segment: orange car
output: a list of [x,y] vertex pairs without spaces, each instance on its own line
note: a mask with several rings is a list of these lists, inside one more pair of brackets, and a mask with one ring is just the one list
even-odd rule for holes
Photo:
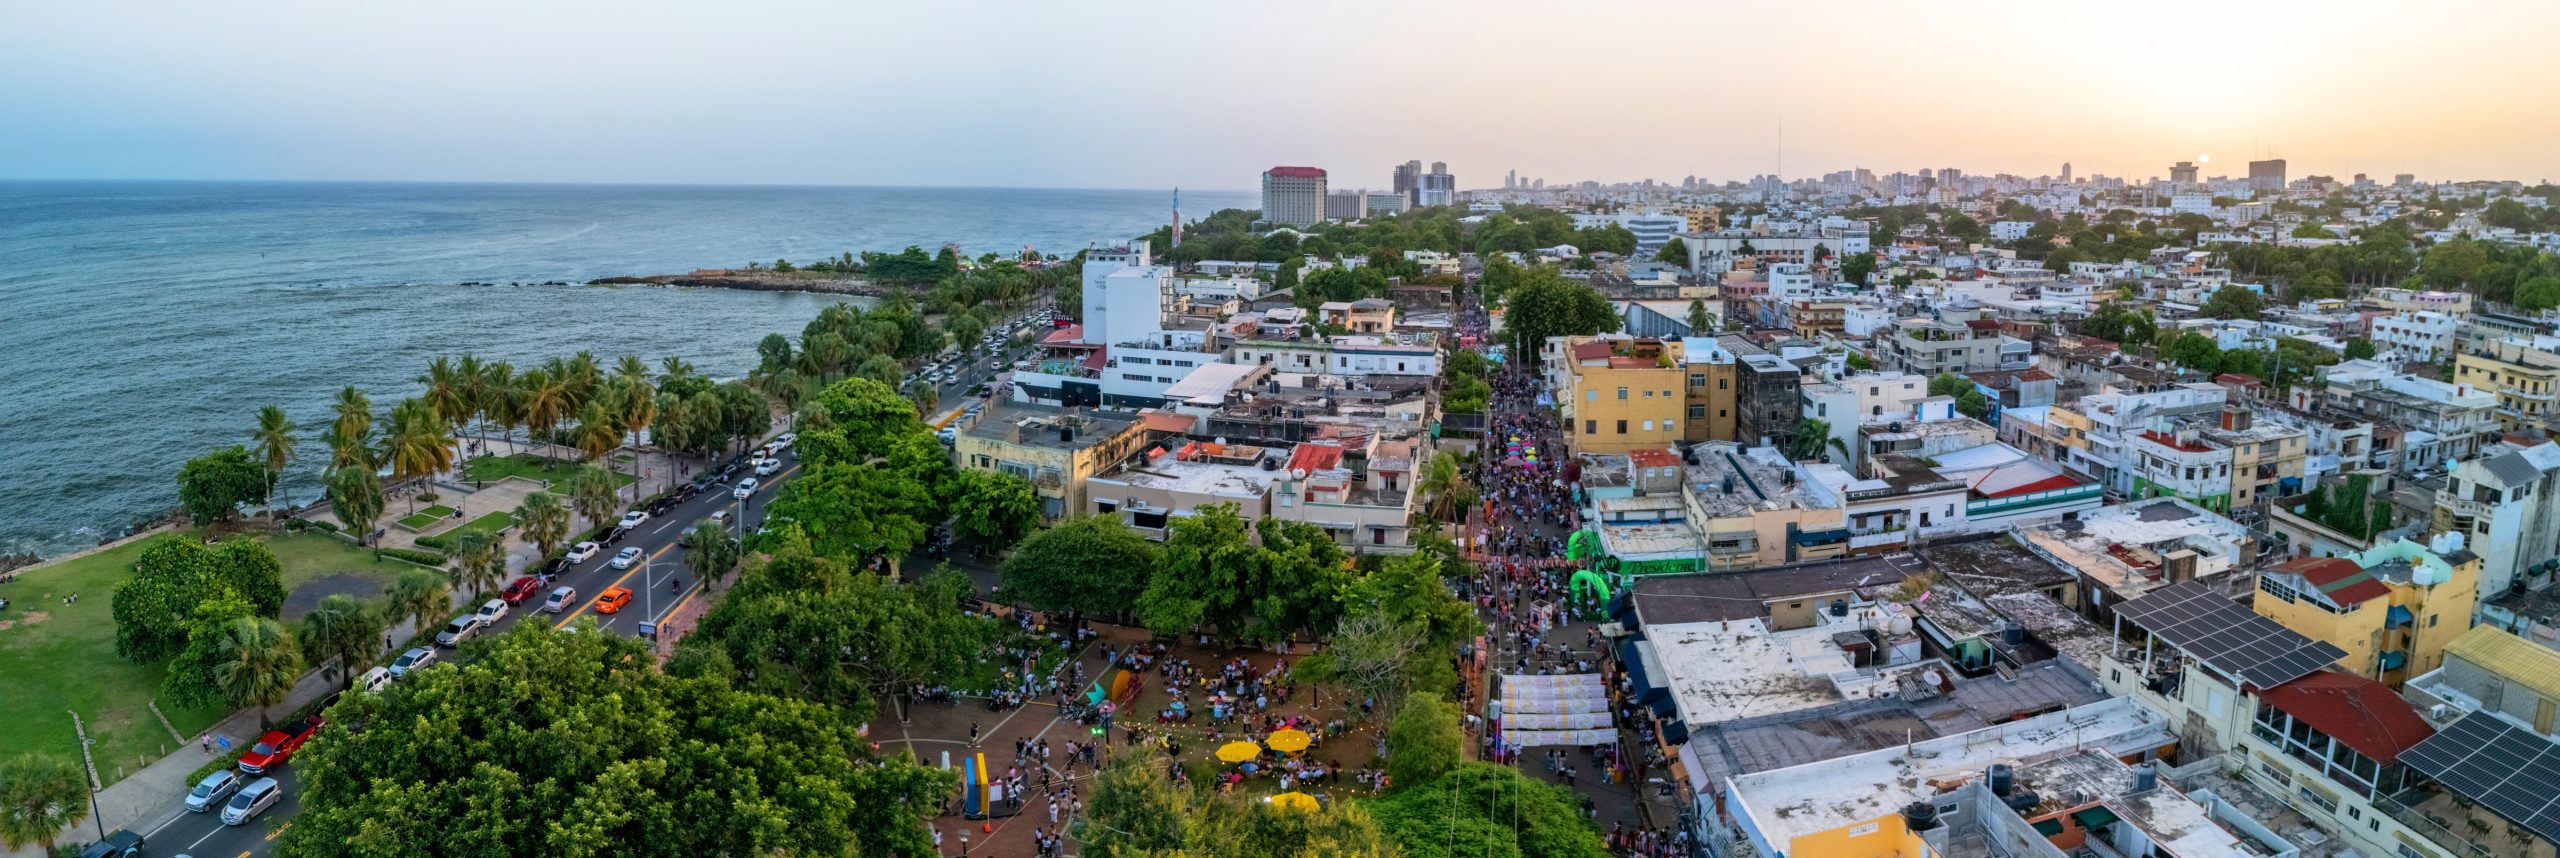
[[616,614],[632,600],[632,591],[623,587],[611,587],[601,593],[594,603],[594,610],[600,614]]

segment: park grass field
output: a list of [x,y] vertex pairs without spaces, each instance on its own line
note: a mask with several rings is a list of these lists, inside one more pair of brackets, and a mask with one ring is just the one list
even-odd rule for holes
[[[80,756],[71,714],[76,711],[96,744],[92,749],[102,782],[111,783],[179,745],[149,709],[165,678],[166,662],[133,663],[116,655],[112,602],[113,590],[131,575],[133,565],[153,539],[199,539],[198,531],[187,530],[133,542],[86,556],[29,569],[0,590],[11,603],[0,615],[0,747],[78,763]],[[299,600],[290,595],[310,584],[317,589],[380,589],[409,566],[381,559],[326,534],[304,533],[266,537],[284,566],[283,584],[288,594],[288,625]],[[220,706],[187,708],[160,705],[179,735],[189,742],[229,713]],[[77,603],[64,605],[63,598],[77,592]]]

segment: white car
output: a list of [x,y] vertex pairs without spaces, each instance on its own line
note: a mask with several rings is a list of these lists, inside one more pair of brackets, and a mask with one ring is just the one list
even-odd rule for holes
[[753,472],[758,476],[769,476],[779,471],[782,467],[783,461],[777,458],[770,458],[757,463]]
[[438,660],[433,648],[419,647],[406,651],[389,666],[389,674],[393,679],[404,678],[408,673],[419,670]]
[[578,600],[578,594],[574,587],[562,586],[557,588],[548,595],[542,607],[543,611],[550,613],[559,613],[575,605]]
[[732,493],[734,498],[743,500],[751,497],[759,486],[759,481],[751,477],[742,480],[737,484]]
[[626,513],[620,520],[617,526],[626,530],[635,527],[649,519],[649,513],[644,510],[633,510]]
[[591,559],[601,551],[601,545],[591,541],[583,541],[575,544],[565,556],[565,560],[572,564],[584,562]]
[[642,551],[638,546],[622,548],[611,560],[611,566],[616,569],[628,569],[640,561],[643,555]]
[[476,614],[454,618],[436,635],[435,642],[438,646],[454,647],[480,628],[481,623]]
[[510,607],[504,599],[491,599],[483,603],[476,612],[476,617],[483,627],[492,626],[510,613]]
[[236,826],[245,824],[276,803],[281,796],[282,788],[279,782],[270,777],[261,777],[244,787],[225,805],[220,818],[225,825]]
[[787,432],[774,438],[773,445],[776,449],[789,449],[796,441],[796,433]]
[[357,681],[356,686],[364,691],[378,691],[390,682],[392,678],[388,668],[377,666],[366,671]]

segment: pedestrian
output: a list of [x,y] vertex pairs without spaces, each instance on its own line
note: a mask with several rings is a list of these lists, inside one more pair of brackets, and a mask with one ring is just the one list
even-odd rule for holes
[[200,746],[205,753],[209,755],[212,753],[212,744],[210,734],[205,734],[200,737]]
[[976,746],[979,742],[981,731],[981,727],[979,723],[973,721],[970,730],[970,746]]

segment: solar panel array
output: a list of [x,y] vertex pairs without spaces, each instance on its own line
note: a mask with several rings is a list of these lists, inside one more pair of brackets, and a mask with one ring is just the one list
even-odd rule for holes
[[2271,688],[2328,667],[2347,655],[2339,647],[2306,637],[2252,611],[2192,580],[2173,584],[2117,606],[2118,614],[2208,665],[2258,688]]
[[2399,760],[2413,770],[2545,838],[2560,842],[2560,794],[2555,794],[2555,785],[2560,785],[2560,742],[2534,733],[2492,713],[2476,710],[2403,753]]

